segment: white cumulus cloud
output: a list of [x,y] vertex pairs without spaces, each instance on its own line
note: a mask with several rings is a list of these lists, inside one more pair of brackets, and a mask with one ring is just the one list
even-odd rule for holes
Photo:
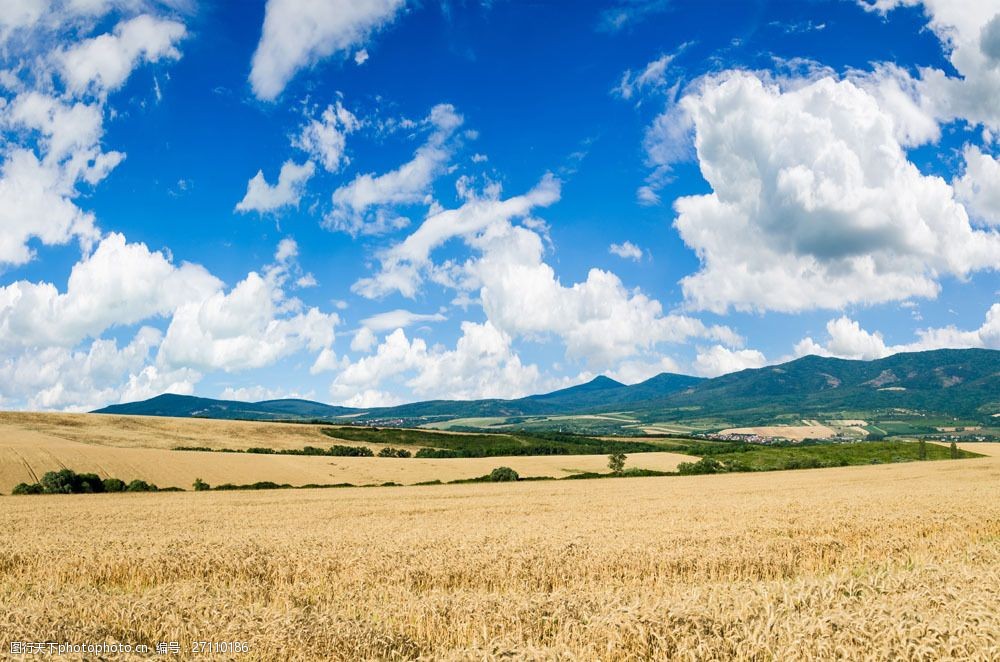
[[533,365],[524,365],[512,348],[510,338],[488,322],[482,323],[462,322],[462,334],[454,349],[430,347],[421,338],[410,340],[401,328],[386,336],[373,354],[361,358],[347,366],[335,379],[330,392],[336,401],[357,406],[383,405],[394,400],[396,396],[388,396],[382,385],[400,382],[411,393],[421,398],[437,398],[460,399],[519,397],[535,391],[540,381],[539,369]]
[[643,250],[636,245],[629,241],[625,241],[620,244],[612,243],[609,247],[609,253],[625,259],[629,259],[637,262],[642,260],[644,254]]
[[304,192],[306,184],[315,172],[315,165],[311,160],[299,165],[289,160],[282,165],[277,182],[273,186],[267,182],[261,170],[249,180],[244,198],[236,205],[235,210],[243,213],[253,211],[260,213],[275,212],[285,207],[296,206]]
[[122,234],[112,233],[103,239],[91,255],[85,257],[73,267],[64,293],[51,283],[19,281],[0,287],[0,348],[57,346],[71,347],[88,337],[95,338],[109,328],[136,323],[157,316],[165,316],[187,301],[208,296],[222,284],[201,266],[189,264],[175,265],[161,252],[150,251],[144,244],[128,243]]
[[969,330],[960,329],[953,325],[944,327],[917,329],[915,341],[893,345],[888,345],[879,331],[870,332],[861,327],[860,323],[845,316],[829,321],[826,326],[827,336],[825,343],[819,342],[810,337],[805,338],[795,345],[794,354],[800,356],[811,354],[849,359],[871,360],[902,352],[911,352],[949,348],[958,349],[975,348],[1000,349],[1000,303],[996,303],[989,308],[981,325],[977,328]]
[[338,52],[346,53],[366,42],[372,33],[391,22],[404,5],[404,0],[267,0],[261,38],[253,57],[249,80],[256,96],[263,100],[273,100],[280,94],[296,72]]
[[751,368],[759,368],[767,364],[765,356],[758,350],[749,349],[735,350],[720,345],[716,345],[709,348],[698,350],[694,364],[695,373],[705,377],[714,377]]
[[177,59],[181,56],[175,45],[186,35],[186,26],[176,21],[163,19],[144,14],[117,24],[112,32],[93,37],[62,51],[59,57],[64,77],[69,88],[78,95],[89,91],[101,95],[120,88],[140,61],[156,63],[162,59]]
[[423,201],[428,196],[432,182],[445,171],[455,148],[455,133],[464,121],[450,104],[439,104],[433,108],[424,123],[432,129],[427,141],[417,149],[411,160],[392,171],[378,175],[367,173],[357,175],[352,181],[337,189],[332,196],[333,208],[324,221],[328,228],[353,234],[378,234],[405,226],[406,222],[384,207]]
[[303,127],[299,135],[293,139],[293,146],[307,152],[311,158],[321,164],[327,172],[336,173],[349,162],[345,152],[347,135],[353,132],[360,126],[360,121],[344,106],[340,100],[336,104],[328,106],[319,117],[309,119]]
[[895,135],[894,119],[880,108],[874,96],[852,82],[824,78],[786,90],[748,73],[735,72],[705,80],[699,90],[686,96],[680,103],[694,124],[700,169],[712,188],[711,194],[681,197],[676,202],[676,228],[685,243],[699,255],[701,270],[681,280],[685,296],[692,306],[721,312],[727,309],[792,311],[937,296],[941,275],[964,276],[1000,265],[1000,234],[974,229],[946,181],[922,174],[907,158]]
[[961,175],[953,183],[957,196],[964,204],[974,218],[991,225],[1000,226],[1000,161],[973,146],[967,146],[964,151],[965,168]]

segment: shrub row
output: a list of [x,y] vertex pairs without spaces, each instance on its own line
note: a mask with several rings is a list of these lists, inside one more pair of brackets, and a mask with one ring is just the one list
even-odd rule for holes
[[412,454],[409,450],[389,447],[384,447],[379,451],[378,456],[381,457],[410,458]]
[[162,491],[155,484],[151,484],[141,480],[134,480],[128,483],[116,478],[102,479],[94,473],[77,473],[69,469],[63,469],[56,472],[48,472],[44,474],[41,480],[35,483],[21,483],[15,486],[12,495],[58,494],[79,494],[125,492],[153,492]]

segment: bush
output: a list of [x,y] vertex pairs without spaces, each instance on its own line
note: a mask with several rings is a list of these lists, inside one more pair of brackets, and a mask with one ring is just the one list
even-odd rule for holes
[[122,480],[115,478],[108,478],[103,481],[104,492],[112,493],[123,492],[126,488],[126,484]]
[[48,494],[70,494],[74,492],[74,487],[77,482],[75,472],[68,469],[64,469],[57,472],[49,472],[45,473],[39,482],[43,493]]
[[374,455],[373,451],[367,447],[348,446],[340,445],[333,445],[329,450],[327,454],[333,456],[373,457]]
[[390,447],[384,447],[379,451],[378,456],[381,457],[406,458],[411,457],[411,452],[405,449],[398,449]]
[[104,491],[103,481],[94,473],[78,474],[69,469],[63,469],[57,472],[47,472],[39,482],[41,493],[54,494],[100,493]]
[[439,459],[458,458],[463,456],[460,452],[451,450],[426,448],[420,448],[416,453],[415,457],[420,458],[432,458]]
[[63,469],[57,472],[46,472],[39,482],[33,484],[21,483],[14,487],[12,494],[19,495],[42,494],[79,494],[132,491],[133,492],[158,491],[157,486],[138,480],[133,481],[127,485],[122,480],[115,478],[102,479],[94,473],[86,473],[78,474],[70,469]]
[[508,467],[500,467],[493,469],[489,475],[489,482],[505,482],[518,481],[520,477],[516,471]]
[[615,474],[622,474],[626,460],[626,455],[620,452],[616,452],[609,455],[608,468]]
[[678,466],[678,472],[682,475],[699,475],[720,473],[725,471],[724,465],[719,461],[708,457],[704,457],[695,462],[680,463]]
[[206,491],[211,489],[211,486],[207,483],[203,481],[199,478],[196,478],[193,484],[194,491]]

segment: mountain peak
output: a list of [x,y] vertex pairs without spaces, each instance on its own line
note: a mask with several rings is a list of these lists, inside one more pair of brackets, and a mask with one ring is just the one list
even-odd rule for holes
[[598,375],[588,382],[580,385],[580,387],[601,388],[615,388],[624,386],[624,384],[604,375]]

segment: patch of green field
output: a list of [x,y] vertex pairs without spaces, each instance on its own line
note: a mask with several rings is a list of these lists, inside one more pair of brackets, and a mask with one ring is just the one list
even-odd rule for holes
[[935,426],[926,423],[907,420],[879,420],[872,423],[890,436],[903,435],[929,434],[937,431]]
[[467,418],[459,418],[422,424],[418,427],[429,429],[448,430],[455,428],[484,428],[500,426],[506,423],[507,417],[469,417]]
[[591,437],[553,432],[525,433],[467,433],[457,434],[431,431],[424,429],[357,427],[324,428],[322,432],[331,437],[348,441],[420,447],[416,457],[472,457],[593,454],[597,455],[615,452],[634,453],[663,451],[664,447],[655,443],[624,440],[610,441]]
[[[920,444],[915,442],[893,441],[857,442],[795,446],[757,446],[738,452],[719,454],[710,456],[736,471],[763,471],[798,468],[845,466],[868,464],[916,461],[920,459]],[[926,443],[926,460],[942,460],[951,458],[950,448],[936,444]],[[980,457],[975,453],[959,450],[958,458]]]

